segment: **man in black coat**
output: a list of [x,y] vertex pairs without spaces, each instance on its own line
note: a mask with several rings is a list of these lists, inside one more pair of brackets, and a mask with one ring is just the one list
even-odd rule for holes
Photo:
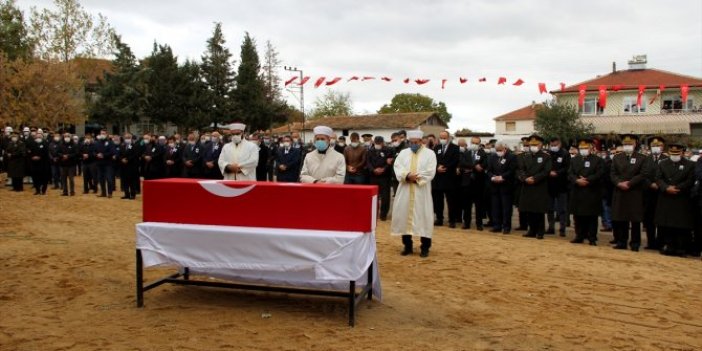
[[390,205],[390,180],[391,170],[395,156],[391,148],[386,147],[383,136],[376,136],[372,147],[367,156],[367,166],[370,177],[370,184],[378,186],[380,205],[380,211],[379,213],[381,221],[386,221]]
[[186,178],[196,178],[200,177],[201,173],[202,155],[203,151],[197,141],[194,133],[188,134],[187,144],[184,146],[182,154],[183,168],[183,176]]
[[473,207],[475,207],[475,224],[477,230],[483,231],[483,219],[485,216],[484,197],[486,177],[485,176],[485,171],[487,167],[487,157],[484,151],[480,149],[480,138],[472,137],[469,144],[463,139],[459,141],[460,155],[457,173],[460,178],[460,199],[463,222],[462,229],[469,229],[472,218]]
[[439,143],[433,147],[437,160],[437,169],[436,174],[432,182],[432,195],[435,215],[436,217],[435,226],[442,226],[444,218],[444,198],[448,206],[449,228],[455,228],[460,216],[460,207],[458,189],[458,178],[456,171],[458,164],[460,151],[457,145],[451,143],[449,133],[445,131],[439,134]]
[[261,145],[261,139],[262,135],[258,133],[254,133],[249,137],[249,141],[255,144],[259,149],[258,153],[259,153],[258,163],[256,167],[256,181],[268,181],[267,172],[267,168],[269,153],[269,149],[266,147]]
[[174,137],[170,137],[165,148],[164,153],[164,177],[169,178],[178,178],[182,176],[182,146]]
[[[391,147],[394,155],[399,155],[400,152],[406,148],[407,148],[407,144],[405,140],[406,135],[406,131],[402,130],[392,134],[391,137]],[[392,193],[393,197],[396,192],[399,185],[399,182],[396,177],[394,171],[394,165],[395,159],[393,159],[393,163],[390,168],[391,174],[390,173]]]
[[300,174],[300,167],[301,149],[292,147],[292,138],[289,136],[284,136],[280,148],[276,154],[276,165],[277,175],[276,180],[279,182],[291,182],[289,183],[299,182]]
[[95,144],[95,154],[97,170],[97,182],[100,189],[100,193],[99,197],[107,197],[111,198],[114,188],[110,187],[109,179],[114,179],[115,178],[113,163],[113,157],[115,154],[115,146],[112,141],[108,137],[107,130],[102,129],[98,135]]
[[51,176],[51,167],[48,143],[43,137],[43,133],[38,132],[35,136],[35,140],[28,144],[27,155],[30,161],[30,172],[32,179],[32,183],[35,189],[35,195],[45,195],[46,193]]
[[593,144],[592,140],[586,138],[579,141],[578,146],[579,154],[571,159],[568,179],[571,184],[570,204],[569,208],[574,217],[575,237],[570,243],[583,243],[586,238],[591,245],[595,246],[597,241],[598,224],[597,220],[602,210],[602,180],[605,169],[603,165],[603,160],[597,155],[593,153]]
[[570,154],[562,147],[562,142],[558,137],[550,139],[549,153],[551,157],[552,168],[549,173],[548,182],[548,191],[550,199],[550,207],[547,213],[548,227],[546,234],[555,234],[555,217],[558,216],[559,224],[559,234],[564,238],[567,224],[567,218],[569,215],[567,211],[569,183],[568,182],[568,174],[571,158]]
[[223,179],[223,176],[217,163],[222,150],[223,145],[220,134],[216,131],[212,133],[210,141],[201,151],[203,152],[203,178],[210,179]]
[[[165,151],[164,145],[159,143],[158,139],[154,140],[155,135],[145,134],[143,140],[142,152],[141,157],[142,161],[141,166],[141,173],[144,179],[147,180],[158,179],[162,177],[165,171],[164,168],[164,161],[163,159]],[[165,141],[165,136],[163,140]]]
[[663,160],[657,165],[655,178],[660,193],[655,214],[655,224],[659,227],[662,241],[661,252],[666,255],[685,256],[688,252],[691,236],[691,232],[694,227],[695,217],[691,200],[691,191],[695,181],[695,163],[682,156],[686,147],[680,144],[670,144],[668,150],[669,158]]
[[[529,137],[522,137],[518,146],[516,154],[518,165],[521,160],[529,151]],[[515,230],[522,231],[528,231],[528,216],[524,214],[518,209],[518,226]],[[514,205],[518,208],[520,199],[521,192],[522,186],[522,182],[518,180],[515,175],[514,198]]]
[[656,136],[649,139],[649,148],[651,152],[648,163],[650,168],[648,181],[644,191],[644,214],[643,225],[646,231],[647,241],[647,245],[644,249],[655,250],[660,250],[659,241],[657,235],[657,227],[655,224],[655,216],[660,189],[658,189],[658,184],[655,178],[658,166],[662,160],[668,158],[663,153],[665,140],[660,136]]
[[12,188],[13,191],[19,192],[23,191],[23,179],[26,175],[26,147],[25,143],[21,141],[19,135],[13,132],[10,137],[9,140],[5,146],[5,153],[4,157],[7,165],[7,169],[8,177],[11,178]]
[[120,172],[120,176],[122,184],[122,189],[125,195],[120,199],[126,199],[135,200],[137,193],[137,183],[139,183],[139,147],[130,133],[126,133],[124,136],[124,142],[119,151],[118,158],[121,165]]
[[62,196],[75,196],[75,189],[74,178],[76,174],[77,166],[79,158],[79,147],[69,133],[64,133],[63,140],[58,149],[57,154],[61,168]]
[[529,139],[529,152],[524,154],[519,163],[517,172],[517,176],[522,185],[520,196],[519,207],[520,212],[526,215],[528,219],[529,231],[523,236],[543,239],[545,232],[545,214],[549,208],[549,197],[547,180],[549,173],[552,169],[552,164],[550,154],[542,150],[543,144],[543,138],[537,135],[532,135]]
[[488,157],[486,175],[490,183],[492,213],[493,223],[492,232],[507,234],[511,233],[511,225],[512,221],[514,188],[517,165],[518,161],[516,156],[511,152],[506,144],[498,141],[495,146],[495,152]]
[[83,185],[83,194],[88,194],[90,191],[97,192],[97,169],[95,153],[95,146],[92,139],[92,135],[88,134],[84,138],[83,142],[80,146],[80,159],[82,163]]

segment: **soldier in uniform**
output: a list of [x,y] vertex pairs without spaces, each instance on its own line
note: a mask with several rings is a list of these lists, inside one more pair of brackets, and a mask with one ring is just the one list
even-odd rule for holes
[[177,178],[182,176],[182,155],[181,151],[182,149],[180,144],[175,137],[170,137],[165,148],[164,153],[164,176],[167,178]]
[[655,250],[660,250],[659,240],[657,238],[657,228],[655,224],[655,212],[659,195],[658,185],[655,178],[658,166],[661,161],[667,157],[663,152],[665,140],[660,136],[656,136],[649,139],[649,148],[651,152],[649,156],[649,165],[652,169],[648,172],[650,177],[644,192],[644,200],[645,204],[643,225],[646,231],[647,241],[647,245],[644,249]]
[[691,190],[695,181],[694,173],[695,169],[695,163],[681,156],[686,148],[680,144],[670,144],[668,150],[669,158],[660,161],[657,166],[655,180],[658,185],[659,193],[655,214],[655,223],[659,228],[663,244],[661,251],[664,255],[686,256],[691,232],[694,227],[694,218],[691,200]]
[[630,237],[629,245],[632,251],[639,251],[641,236],[641,228],[640,224],[643,219],[644,213],[643,192],[649,178],[650,167],[648,163],[649,159],[636,150],[638,139],[636,135],[626,134],[622,140],[622,152],[613,157],[611,169],[611,177],[614,188],[612,203],[612,225],[616,242],[615,249],[626,249]]
[[19,192],[23,191],[23,178],[25,177],[26,163],[26,147],[25,143],[21,141],[19,136],[17,133],[13,132],[10,137],[9,141],[5,147],[5,156],[7,164],[7,170],[8,176],[11,180],[12,187],[12,191]]
[[188,134],[188,141],[184,148],[182,153],[183,161],[183,176],[186,178],[198,178],[200,174],[202,159],[202,153],[201,146],[197,143],[196,138],[194,133]]
[[529,152],[525,153],[518,164],[517,176],[522,185],[519,204],[519,208],[520,212],[526,215],[528,219],[529,231],[523,236],[543,239],[545,232],[545,215],[549,208],[549,199],[547,178],[552,168],[551,158],[548,152],[542,150],[543,142],[543,138],[537,135],[533,135],[529,137]]
[[480,138],[472,137],[469,145],[462,138],[459,142],[459,148],[461,148],[457,173],[459,174],[461,190],[460,199],[463,223],[462,229],[469,229],[472,218],[472,212],[474,206],[475,208],[475,224],[477,230],[483,231],[483,219],[485,215],[484,199],[485,185],[485,171],[487,167],[487,157],[484,151],[480,149]]
[[134,140],[132,134],[126,133],[124,136],[124,142],[120,149],[118,158],[121,165],[120,172],[120,176],[122,184],[122,189],[125,195],[120,199],[126,199],[135,200],[137,193],[137,183],[139,183],[139,148],[137,144]]
[[51,176],[51,167],[48,144],[43,137],[43,133],[38,132],[35,136],[34,141],[29,144],[27,150],[27,155],[30,160],[30,173],[32,178],[32,182],[35,189],[34,195],[45,195],[46,193]]
[[598,217],[601,213],[602,209],[602,179],[605,174],[605,168],[603,164],[603,160],[593,152],[593,143],[592,139],[581,139],[578,144],[579,154],[571,159],[568,179],[571,185],[571,189],[569,208],[574,217],[575,231],[575,238],[570,243],[583,243],[586,238],[591,245],[595,246],[597,241],[598,225]]
[[394,159],[393,151],[385,145],[383,136],[375,136],[373,148],[367,153],[367,166],[370,177],[370,184],[378,186],[380,205],[380,221],[386,221],[390,206],[390,183],[391,169]]
[[550,208],[547,215],[548,227],[546,234],[555,234],[555,220],[557,215],[559,222],[559,233],[561,237],[565,236],[568,214],[567,210],[568,194],[568,173],[571,157],[562,146],[560,138],[552,138],[550,141],[549,153],[551,157],[552,164],[552,168],[549,173],[548,182],[548,190],[550,198]]
[[69,133],[64,133],[63,137],[63,141],[58,149],[57,154],[60,163],[61,169],[62,196],[75,196],[75,189],[74,178],[76,174],[78,160],[80,159],[79,154],[79,147]]
[[[524,156],[528,153],[529,149],[529,137],[521,137],[521,142],[516,153],[515,154],[517,158],[517,164],[519,164]],[[522,215],[521,211],[518,210],[518,227],[515,229],[518,231],[529,231],[528,221],[528,217],[526,215]],[[523,184],[515,176],[514,199],[514,205],[518,208],[520,200],[521,196],[521,191]]]

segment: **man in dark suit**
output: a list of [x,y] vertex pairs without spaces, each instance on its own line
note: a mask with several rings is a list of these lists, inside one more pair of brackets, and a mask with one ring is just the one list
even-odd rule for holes
[[555,219],[557,214],[559,222],[559,233],[563,238],[565,235],[568,214],[567,209],[569,184],[568,183],[568,174],[571,158],[570,154],[563,148],[559,138],[552,138],[550,141],[549,153],[551,157],[552,167],[548,179],[548,189],[550,200],[550,207],[547,214],[548,226],[546,234],[555,234]]
[[439,134],[439,143],[433,147],[437,160],[437,168],[436,175],[432,182],[432,194],[435,216],[436,216],[435,225],[442,226],[444,218],[444,198],[448,206],[449,228],[455,228],[460,215],[460,206],[458,192],[458,178],[456,171],[458,164],[460,151],[457,145],[451,143],[449,133],[445,131]]
[[527,215],[529,230],[524,236],[542,239],[545,233],[545,214],[549,208],[550,196],[549,198],[547,179],[549,174],[552,169],[552,164],[550,154],[542,149],[543,145],[543,138],[537,135],[532,135],[529,139],[529,152],[525,153],[521,159],[518,166],[517,176],[522,185],[519,204],[519,209],[521,213]]
[[593,140],[585,138],[579,141],[578,146],[579,154],[571,159],[568,179],[572,187],[569,208],[574,217],[575,235],[575,239],[570,243],[583,243],[585,239],[588,239],[590,245],[595,246],[597,241],[598,224],[597,219],[602,210],[602,179],[605,174],[604,161],[597,155],[593,153]]
[[627,241],[631,230],[631,238],[629,245],[632,251],[639,251],[641,236],[641,224],[644,214],[643,192],[649,178],[651,168],[648,164],[649,160],[646,156],[636,150],[638,136],[626,133],[622,138],[623,151],[613,158],[610,175],[614,186],[612,205],[612,220],[614,235],[616,242],[615,249],[627,249]]
[[135,200],[137,193],[137,185],[140,181],[139,176],[139,145],[135,141],[132,134],[126,133],[124,136],[124,142],[120,149],[117,157],[120,163],[120,176],[122,184],[122,188],[124,195],[121,199]]
[[262,141],[262,135],[258,133],[255,133],[250,136],[249,140],[258,146],[259,152],[258,163],[256,169],[256,181],[267,181],[267,165],[269,154],[269,149],[265,145],[261,145]]
[[211,138],[209,144],[208,142],[202,151],[203,157],[202,161],[203,165],[203,178],[210,179],[223,179],[223,176],[219,168],[218,163],[219,157],[221,153],[223,145],[220,134],[216,131],[211,134]]
[[185,178],[196,178],[200,177],[201,173],[202,155],[204,153],[197,141],[194,133],[188,134],[188,140],[182,152],[183,168],[183,174]]
[[293,147],[292,142],[292,138],[289,136],[284,136],[280,148],[277,153],[276,161],[277,181],[280,182],[299,182],[300,174],[300,167],[301,149]]
[[141,173],[145,180],[158,179],[162,177],[165,171],[163,158],[165,150],[163,145],[158,143],[155,139],[155,135],[147,134],[143,136],[143,143],[141,148],[142,152],[141,157],[142,161],[141,166]]
[[102,129],[98,135],[95,144],[95,152],[97,171],[97,182],[100,189],[100,193],[99,197],[112,197],[113,188],[109,186],[109,180],[110,178],[114,179],[114,170],[111,157],[115,155],[115,147],[111,140],[108,137],[107,130]]
[[182,147],[180,143],[176,141],[175,137],[170,137],[165,148],[164,157],[164,177],[169,178],[177,178],[182,176]]
[[509,234],[511,230],[514,190],[516,171],[518,161],[516,156],[511,152],[506,144],[498,141],[495,145],[495,153],[488,156],[486,175],[490,184],[493,225],[492,232],[498,233]]
[[393,164],[394,156],[392,149],[386,147],[383,136],[376,136],[374,139],[374,144],[372,148],[368,153],[367,158],[367,166],[369,175],[370,184],[378,186],[380,205],[380,210],[379,214],[381,221],[385,221],[389,212],[390,202],[390,182],[391,168]]
[[472,218],[473,205],[475,205],[475,224],[477,230],[483,231],[483,219],[485,215],[484,199],[485,185],[485,170],[487,167],[487,157],[484,151],[480,149],[480,138],[472,137],[469,145],[463,140],[459,140],[460,155],[459,159],[458,172],[460,179],[460,199],[463,221],[462,229],[469,229]]

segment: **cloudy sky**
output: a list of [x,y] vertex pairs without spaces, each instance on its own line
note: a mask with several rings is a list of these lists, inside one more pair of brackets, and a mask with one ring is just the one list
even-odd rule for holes
[[[549,89],[556,89],[560,81],[570,85],[610,72],[613,60],[621,70],[634,54],[648,54],[649,66],[702,78],[702,0],[665,1],[655,0],[623,1],[601,0],[573,1],[545,0],[520,1],[504,0],[427,1],[413,0],[335,0],[286,1],[282,0],[237,1],[197,0],[147,1],[124,0],[83,0],[82,4],[89,11],[103,14],[139,57],[149,54],[154,41],[169,44],[180,59],[200,59],[215,22],[222,22],[227,44],[237,59],[244,32],[248,31],[257,41],[260,55],[267,39],[278,49],[283,64],[302,68],[305,74],[313,77],[388,76],[395,79],[390,83],[379,81],[338,83],[333,89],[351,93],[355,113],[372,113],[398,93],[423,93],[446,103],[452,115],[451,130],[466,128],[481,131],[494,131],[493,117],[549,97],[538,93],[537,82],[546,82]],[[309,109],[317,96],[325,92],[325,88],[315,89],[308,83],[305,90],[305,106]],[[32,6],[51,7],[51,0],[19,0],[19,5],[26,10]],[[498,76],[506,76],[510,83],[521,77],[526,83],[522,86],[496,86]],[[425,86],[405,85],[401,80],[407,77],[433,79]],[[461,75],[470,79],[466,85],[459,85],[458,79]],[[449,79],[445,90],[440,89],[442,78]],[[488,77],[488,83],[477,84],[477,78]],[[286,79],[292,75],[281,69],[281,78]],[[300,103],[289,93],[290,104]]]

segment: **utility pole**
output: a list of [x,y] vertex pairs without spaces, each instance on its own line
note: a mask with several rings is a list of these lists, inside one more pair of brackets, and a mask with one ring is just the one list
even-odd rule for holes
[[[297,85],[297,87],[292,88],[288,88],[293,94],[299,89],[299,100],[301,108],[302,116],[302,131],[301,136],[304,143],[305,141],[305,131],[304,133],[306,116],[305,116],[304,93],[304,85]],[[300,75],[300,83],[303,79],[303,71],[296,67],[288,66],[284,66],[284,70],[294,72],[298,72]]]

